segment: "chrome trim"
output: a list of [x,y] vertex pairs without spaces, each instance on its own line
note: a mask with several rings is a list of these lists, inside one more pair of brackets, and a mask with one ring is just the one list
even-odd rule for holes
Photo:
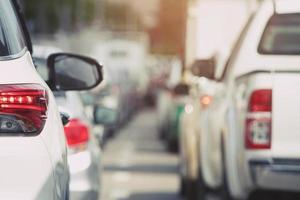
[[300,166],[298,165],[299,166],[295,165],[271,165],[268,167],[271,171],[281,173],[285,173],[300,174]]
[[24,47],[19,53],[7,56],[0,56],[0,61],[4,61],[13,60],[21,57],[28,51],[27,47]]
[[250,119],[257,119],[268,118],[272,118],[272,113],[270,112],[248,112],[246,115],[247,118]]
[[249,161],[250,171],[252,180],[255,184],[257,182],[256,171],[257,170],[268,170],[268,171],[280,174],[280,173],[285,174],[287,174],[300,175],[300,166],[299,159],[273,159],[271,161],[269,160],[253,160]]

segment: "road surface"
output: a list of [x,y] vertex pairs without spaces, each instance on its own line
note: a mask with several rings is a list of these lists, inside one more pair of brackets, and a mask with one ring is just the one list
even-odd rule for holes
[[[176,154],[168,153],[165,148],[163,143],[158,138],[156,128],[156,116],[154,111],[147,110],[140,113],[124,128],[120,131],[116,137],[111,140],[105,148],[103,160],[104,170],[102,181],[102,193],[101,200],[184,200],[178,195],[179,187],[178,164],[178,158]],[[281,192],[260,192],[252,194],[250,200],[296,200],[300,199],[299,194],[285,194]],[[204,200],[221,200],[222,198],[217,194],[208,194]]]
[[105,148],[104,153],[104,174],[102,178],[102,200],[180,200],[178,193],[179,182],[178,173],[178,159],[176,154],[169,153],[165,150],[164,146],[157,136],[156,125],[156,116],[154,111],[146,111],[139,114],[124,128],[120,131],[116,137],[111,140]]

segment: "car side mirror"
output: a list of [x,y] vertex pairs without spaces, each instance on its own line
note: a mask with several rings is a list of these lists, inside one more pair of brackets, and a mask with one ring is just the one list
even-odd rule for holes
[[184,96],[189,94],[189,92],[190,86],[188,84],[184,83],[180,83],[176,85],[173,90],[173,94],[176,96]]
[[55,53],[57,54],[52,54],[48,57],[47,61],[47,65],[49,69],[49,85],[52,90],[62,90],[66,91],[75,90],[87,90],[97,86],[103,80],[102,67],[97,61],[91,58],[79,55],[72,54],[66,53]]
[[102,106],[95,106],[94,111],[94,122],[95,124],[110,125],[114,125],[117,121],[117,111],[113,109]]
[[204,77],[210,79],[214,79],[215,69],[215,60],[213,59],[205,59],[203,60],[196,60],[192,66],[191,69],[191,73],[195,76],[200,77]]

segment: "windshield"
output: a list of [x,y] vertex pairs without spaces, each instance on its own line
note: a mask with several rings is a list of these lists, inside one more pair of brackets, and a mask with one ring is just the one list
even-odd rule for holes
[[267,26],[263,35],[259,48],[259,52],[263,54],[273,54],[292,55],[296,55],[300,54],[300,14],[277,14],[272,17]]
[[17,26],[18,22],[18,21],[16,17],[15,12],[10,1],[4,0],[0,0],[0,57],[10,56],[16,54],[17,54],[23,50],[25,46],[22,33],[19,26]]

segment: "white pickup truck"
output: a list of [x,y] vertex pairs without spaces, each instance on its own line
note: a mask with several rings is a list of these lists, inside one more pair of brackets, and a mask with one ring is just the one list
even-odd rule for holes
[[299,86],[300,82],[300,32],[299,28],[300,22],[300,2],[296,0],[265,0],[254,16],[250,20],[240,37],[228,62],[224,69],[220,81],[220,90],[215,94],[213,104],[207,109],[208,119],[202,124],[206,124],[206,134],[219,138],[219,145],[212,149],[216,157],[221,158],[222,163],[215,163],[222,168],[220,175],[223,184],[222,190],[225,199],[235,198],[246,199],[250,193],[256,190],[271,190],[300,191],[300,144],[300,136],[298,132],[300,128]]
[[[191,86],[189,96],[190,101],[186,106],[180,125],[181,129],[180,140],[180,159],[181,185],[181,189],[188,199],[195,199],[197,198],[204,199],[208,189],[216,189],[222,186],[221,165],[216,163],[221,163],[221,157],[216,154],[215,147],[219,147],[219,140],[204,129],[203,120],[207,116],[205,111],[208,106],[214,101],[213,96],[220,88],[220,84],[213,80],[198,76],[186,76],[188,82]],[[222,1],[216,0],[202,0],[190,5],[188,16],[187,30],[186,51],[186,59],[187,67],[193,66],[188,71],[192,71],[201,65],[204,67],[206,72],[210,73],[210,79],[215,76],[220,76],[222,69],[226,63],[234,43],[245,25],[255,6],[255,1],[241,0],[226,0]],[[212,68],[214,65],[218,66],[216,70]]]

